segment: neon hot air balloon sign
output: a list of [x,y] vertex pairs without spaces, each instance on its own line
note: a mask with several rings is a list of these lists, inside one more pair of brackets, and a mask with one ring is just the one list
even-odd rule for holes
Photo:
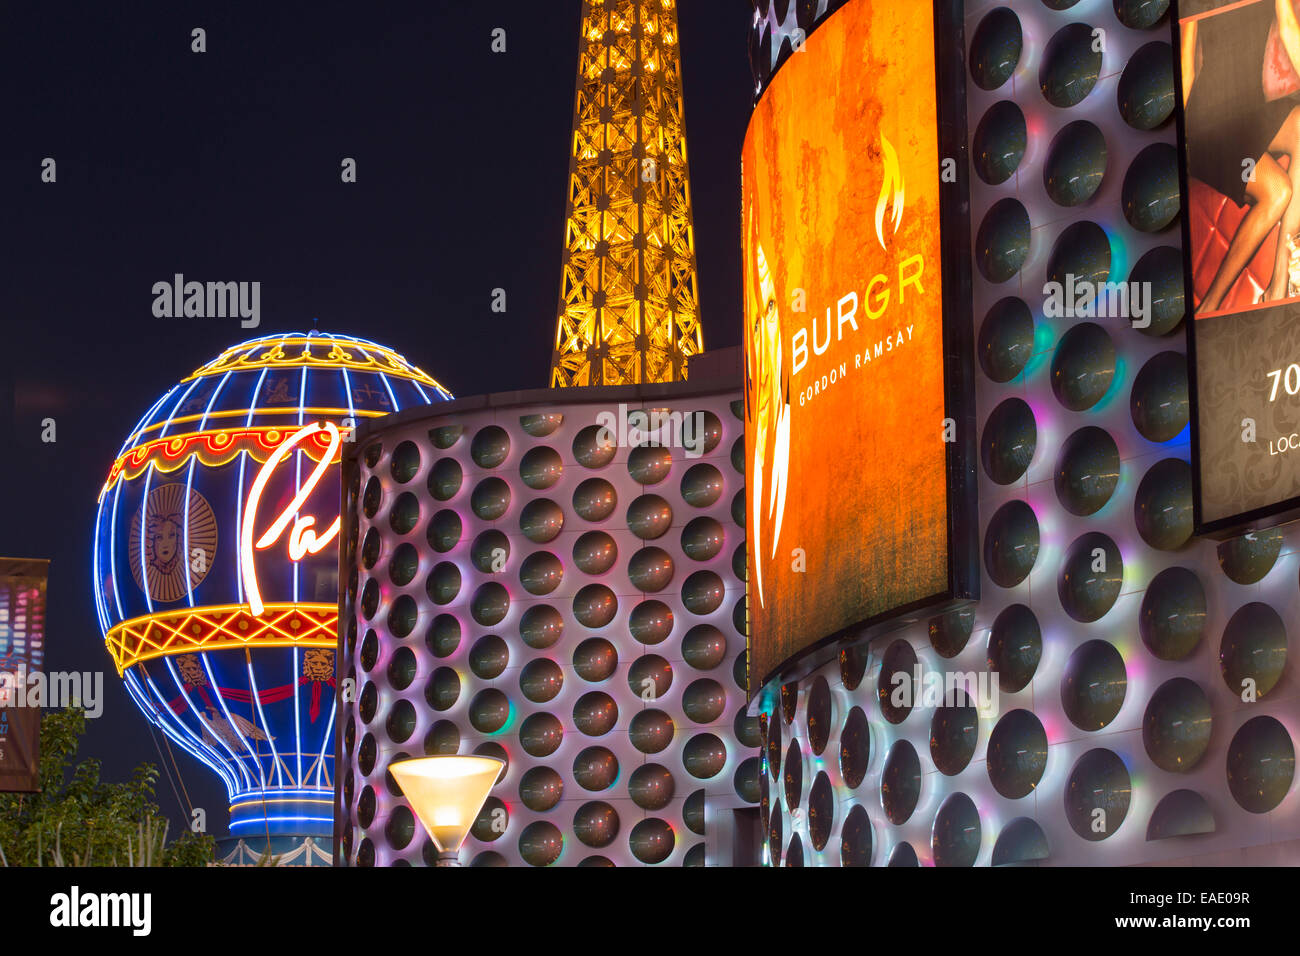
[[[280,444],[259,470],[245,502],[240,531],[240,571],[247,601],[252,615],[261,615],[265,609],[258,578],[256,554],[276,547],[287,533],[288,558],[295,563],[310,555],[318,554],[333,542],[340,532],[341,520],[337,515],[322,533],[315,515],[300,513],[340,450],[343,437],[338,427],[328,422],[317,422],[302,428]],[[292,498],[264,530],[258,533],[263,497],[278,469],[299,444],[323,430],[328,437],[328,448]]]

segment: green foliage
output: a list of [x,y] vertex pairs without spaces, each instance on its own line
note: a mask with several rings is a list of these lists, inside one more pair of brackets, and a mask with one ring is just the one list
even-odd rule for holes
[[187,833],[167,845],[167,826],[152,798],[159,771],[151,763],[139,766],[128,782],[112,783],[101,780],[101,763],[93,757],[74,763],[81,738],[85,731],[85,713],[81,708],[45,711],[41,721],[40,792],[33,794],[0,794],[0,864],[11,866],[203,866],[213,861],[214,842],[211,836]]

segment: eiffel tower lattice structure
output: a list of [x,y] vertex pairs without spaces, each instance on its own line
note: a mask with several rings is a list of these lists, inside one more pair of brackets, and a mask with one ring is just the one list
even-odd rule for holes
[[703,351],[685,134],[676,0],[585,0],[583,8],[570,166],[562,281],[550,383],[552,387],[641,384],[685,380],[687,359]]

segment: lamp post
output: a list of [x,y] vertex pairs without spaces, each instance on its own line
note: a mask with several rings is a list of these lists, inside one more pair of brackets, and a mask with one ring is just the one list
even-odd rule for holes
[[403,760],[391,764],[389,769],[433,842],[437,852],[437,866],[459,866],[459,851],[505,763],[496,757],[446,755]]

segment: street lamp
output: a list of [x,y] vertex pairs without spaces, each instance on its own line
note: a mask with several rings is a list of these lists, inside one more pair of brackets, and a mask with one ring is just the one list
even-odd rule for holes
[[437,866],[459,866],[458,853],[505,763],[497,757],[446,755],[403,760],[391,764],[389,769],[431,838],[437,851]]

